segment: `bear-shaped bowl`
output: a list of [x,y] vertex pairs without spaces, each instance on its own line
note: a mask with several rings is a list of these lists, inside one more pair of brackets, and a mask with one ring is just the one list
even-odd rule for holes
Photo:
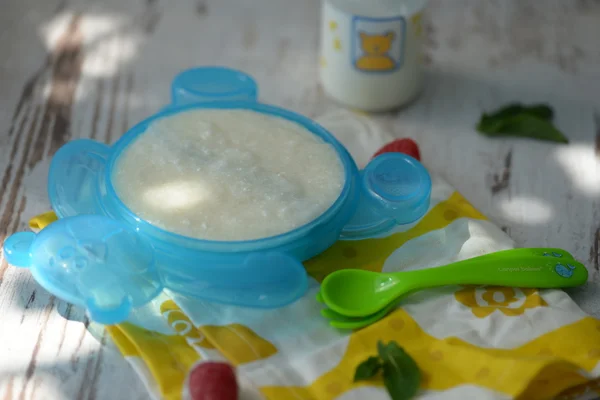
[[[308,281],[302,262],[324,251],[340,239],[352,240],[379,235],[398,225],[413,222],[422,216],[429,207],[431,180],[426,170],[416,159],[400,154],[385,154],[374,159],[361,172],[346,149],[327,130],[308,118],[281,108],[256,102],[257,88],[252,78],[241,72],[224,68],[213,67],[188,70],[177,76],[172,85],[172,104],[131,128],[112,146],[86,139],[71,141],[59,149],[52,159],[48,180],[48,190],[51,206],[60,219],[37,234],[19,233],[5,241],[5,253],[10,264],[31,268],[35,278],[48,290],[66,300],[85,307],[94,320],[105,323],[116,323],[125,319],[129,310],[151,300],[164,288],[177,293],[204,300],[250,307],[269,308],[285,306],[305,294]],[[315,219],[289,232],[261,239],[242,241],[215,241],[192,238],[164,230],[139,217],[121,201],[113,185],[112,179],[119,157],[154,121],[193,109],[242,109],[286,119],[302,126],[334,149],[343,167],[344,183],[339,196],[328,209]],[[58,270],[56,260],[62,260],[73,249],[81,249],[80,260],[91,260],[70,268],[68,274]],[[115,273],[116,269],[138,264],[131,261],[142,254],[147,265],[130,273]],[[130,237],[137,235],[140,239],[122,243],[114,241],[114,237]],[[100,257],[85,243],[92,243],[109,256]],[[103,302],[108,287],[118,294]],[[66,285],[51,284],[65,279],[74,281]],[[66,244],[57,245],[58,237]],[[133,290],[143,286],[148,290]]]

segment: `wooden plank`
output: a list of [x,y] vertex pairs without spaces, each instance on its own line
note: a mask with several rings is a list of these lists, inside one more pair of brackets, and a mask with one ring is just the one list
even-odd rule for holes
[[[587,1],[563,2],[510,1],[494,2],[463,0],[455,2],[432,1],[429,8],[426,58],[429,64],[427,87],[416,102],[402,111],[373,116],[372,140],[360,146],[365,158],[391,137],[411,136],[419,142],[426,165],[440,174],[524,246],[557,246],[566,248],[590,266],[592,281],[586,289],[571,292],[585,310],[600,315],[600,284],[599,257],[600,235],[598,154],[600,146],[600,52],[598,48],[600,3]],[[170,78],[180,70],[199,64],[222,64],[242,69],[255,76],[261,86],[261,99],[315,117],[340,109],[325,97],[317,82],[317,61],[319,0],[270,0],[192,0],[173,2],[154,0],[104,0],[92,3],[81,0],[9,0],[0,14],[0,168],[0,241],[14,231],[25,229],[29,217],[48,209],[45,182],[49,160],[56,149],[71,138],[88,137],[112,143],[130,126],[168,102]],[[13,269],[0,258],[0,356],[0,399],[37,399],[60,398],[96,399],[147,398],[144,388],[117,352],[102,346],[87,330],[82,313],[50,296],[33,281],[27,271]],[[523,140],[491,140],[477,135],[473,128],[480,113],[511,101],[548,102],[556,108],[558,124],[572,141],[566,146]]]
[[[39,51],[39,57],[19,60],[20,53],[9,47],[2,53],[17,64],[14,69],[1,71],[0,82],[9,89],[16,78],[21,79],[21,92],[17,95],[2,97],[3,109],[14,108],[14,113],[3,120],[3,126],[9,127],[2,135],[2,191],[0,195],[0,239],[17,230],[24,230],[28,218],[48,208],[45,188],[48,160],[55,151],[72,136],[90,136],[89,132],[74,134],[74,123],[79,121],[81,108],[76,107],[78,90],[84,90],[82,72],[91,43],[84,31],[88,29],[91,37],[94,33],[93,18],[65,7],[57,14],[59,3],[51,7],[36,8],[40,13],[30,27],[34,31],[41,27],[47,30],[44,45],[49,45],[48,51]],[[87,322],[81,312],[50,296],[33,281],[28,272],[10,268],[1,259],[0,270],[0,307],[3,327],[0,331],[0,340],[8,345],[2,351],[3,361],[0,373],[0,399],[71,398],[91,399],[98,398],[147,398],[143,385],[117,351],[101,344],[106,338],[95,339],[87,330]],[[118,121],[114,107],[105,112],[107,122],[99,139],[108,140],[112,131],[111,125]],[[12,5],[12,18],[23,21],[29,15],[26,11],[33,4]],[[30,50],[36,50],[35,41],[40,38],[31,37]],[[18,62],[23,62],[22,71],[18,68]],[[26,47],[30,44],[22,41],[21,45]]]

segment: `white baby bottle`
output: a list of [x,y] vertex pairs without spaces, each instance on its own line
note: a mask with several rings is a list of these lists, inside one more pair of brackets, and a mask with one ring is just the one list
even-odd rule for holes
[[321,28],[320,61],[320,81],[327,95],[345,106],[366,111],[385,111],[403,106],[417,96],[423,84],[422,49],[423,35],[422,16],[427,0],[323,0]]

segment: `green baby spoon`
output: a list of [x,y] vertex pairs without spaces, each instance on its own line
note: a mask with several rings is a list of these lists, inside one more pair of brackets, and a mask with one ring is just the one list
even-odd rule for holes
[[558,288],[579,286],[587,282],[588,272],[584,265],[574,260],[570,254],[561,249],[517,249],[498,252],[438,267],[421,270],[391,273],[383,273],[354,269],[336,271],[325,278],[320,289],[321,298],[328,308],[337,313],[349,317],[365,317],[380,311],[403,296],[419,290],[448,285],[487,285],[529,288]]

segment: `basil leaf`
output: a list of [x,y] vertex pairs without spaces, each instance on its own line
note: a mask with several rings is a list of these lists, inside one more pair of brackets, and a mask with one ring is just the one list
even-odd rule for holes
[[479,132],[487,136],[493,137],[498,136],[517,136],[564,143],[568,143],[568,139],[552,124],[553,110],[548,106],[541,104],[526,106],[516,103],[504,107],[491,114],[483,114],[476,127]]
[[421,373],[416,363],[402,348],[393,341],[385,345],[381,342],[378,342],[378,349],[379,355],[383,362],[383,380],[387,390],[393,400],[406,400],[412,398],[418,391],[421,379]]
[[354,382],[362,380],[367,380],[373,377],[378,373],[382,366],[379,357],[373,356],[362,362],[356,369],[354,378]]
[[532,138],[542,140],[563,143],[568,143],[568,140],[561,131],[555,128],[551,122],[528,114],[522,114],[504,119],[501,123],[497,122],[492,129],[484,130],[479,132],[489,137],[508,136],[512,136]]
[[530,106],[525,109],[527,110],[525,110],[527,114],[533,115],[545,120],[550,121],[553,119],[554,114],[553,110],[549,106],[543,105],[533,105],[535,106]]
[[487,118],[496,119],[501,119],[513,116],[524,114],[528,114],[533,115],[546,120],[552,120],[553,116],[553,112],[552,108],[546,105],[542,104],[538,104],[527,106],[523,105],[519,103],[513,103],[499,109],[491,114],[484,114]]

